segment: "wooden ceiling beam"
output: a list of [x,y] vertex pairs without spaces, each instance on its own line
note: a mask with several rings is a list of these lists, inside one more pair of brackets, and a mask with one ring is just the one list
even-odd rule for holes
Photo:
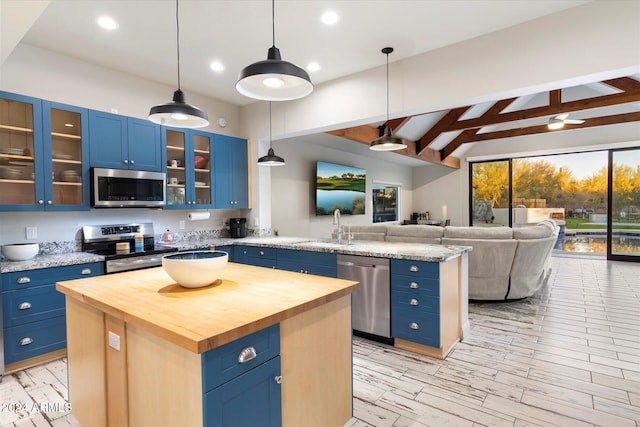
[[[439,151],[428,149],[422,153],[418,154],[415,149],[415,144],[409,141],[406,149],[394,151],[394,153],[407,156],[413,158],[431,163],[440,165],[456,169],[460,169],[460,160],[452,156],[441,161],[441,156]],[[340,137],[364,144],[369,146],[371,141],[379,137],[377,128],[366,125],[359,126],[331,131],[325,133]]]
[[428,149],[428,145],[432,143],[440,134],[444,132],[454,123],[467,111],[472,107],[468,106],[466,107],[460,107],[451,110],[447,113],[416,142],[417,146],[416,148],[419,154],[421,154]]
[[468,134],[464,137],[460,136],[456,142],[458,146],[466,143],[500,139],[512,137],[529,135],[578,129],[631,122],[640,121],[640,112],[633,112],[587,119],[584,124],[566,124],[563,128],[556,130],[549,130],[547,125],[540,125],[523,128],[512,129],[478,134]]
[[505,113],[489,115],[484,115],[478,118],[463,120],[454,123],[447,131],[472,129],[474,128],[478,129],[486,126],[521,120],[539,117],[549,116],[569,112],[592,109],[628,103],[640,102],[640,89],[626,92],[583,99],[561,103],[557,105],[553,105],[537,107]]
[[561,104],[561,90],[559,89],[555,89],[557,90],[553,90],[549,91],[549,105],[557,105]]
[[637,80],[630,77],[622,77],[620,78],[613,79],[602,81],[601,83],[626,92],[629,91],[635,91],[640,90],[640,81]]

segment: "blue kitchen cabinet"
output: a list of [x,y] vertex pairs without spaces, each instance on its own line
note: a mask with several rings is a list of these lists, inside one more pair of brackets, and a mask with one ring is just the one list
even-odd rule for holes
[[249,208],[248,191],[248,162],[247,141],[244,139],[222,135],[215,135],[214,144],[214,175],[216,184],[215,201],[215,207],[219,209],[240,208]]
[[391,259],[391,332],[393,337],[437,348],[440,348],[440,290],[439,263],[435,262],[418,261],[397,259]]
[[0,122],[0,192],[0,211],[89,210],[88,135],[87,110],[80,108],[4,92],[0,92],[0,111],[2,111]]
[[89,110],[89,119],[90,166],[94,167],[151,171],[163,171],[163,154],[160,135],[160,126],[149,121],[93,110]]
[[234,252],[236,262],[239,263],[268,268],[277,268],[277,251],[275,248],[244,245],[237,245]]
[[204,427],[252,427],[256,426],[279,427],[282,422],[282,414],[280,351],[280,334],[279,323],[204,353],[202,357]]
[[213,134],[195,130],[178,128],[162,127],[162,150],[166,159],[167,187],[167,198],[166,209],[177,209],[214,208],[214,179],[212,170]]
[[277,249],[277,268],[283,270],[298,272],[336,278],[337,276],[337,255],[334,253],[319,252],[298,250],[282,249]]
[[226,252],[228,255],[228,261],[231,262],[236,262],[235,260],[234,253],[234,249],[235,249],[233,245],[223,245],[221,246],[217,246],[216,245],[215,250]]
[[70,280],[100,275],[104,274],[103,262],[91,263],[7,273],[2,274],[2,307],[5,363],[9,364],[64,348],[66,343],[65,296],[55,290],[55,283],[59,281]]

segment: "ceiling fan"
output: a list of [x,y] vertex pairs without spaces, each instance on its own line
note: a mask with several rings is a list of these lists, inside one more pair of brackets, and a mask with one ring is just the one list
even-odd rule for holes
[[586,120],[576,119],[569,119],[569,113],[563,113],[553,117],[549,119],[548,128],[551,129],[558,129],[562,128],[566,124],[582,124]]

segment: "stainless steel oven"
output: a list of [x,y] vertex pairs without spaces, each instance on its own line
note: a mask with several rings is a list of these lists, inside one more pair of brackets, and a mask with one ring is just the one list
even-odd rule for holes
[[[164,254],[177,251],[177,248],[156,244],[154,234],[153,223],[137,223],[131,224],[94,225],[83,226],[83,234],[82,251],[93,253],[105,256],[105,270],[107,274],[160,266],[162,265],[162,258]],[[138,251],[136,251],[136,237],[142,241],[142,245],[138,245]]]

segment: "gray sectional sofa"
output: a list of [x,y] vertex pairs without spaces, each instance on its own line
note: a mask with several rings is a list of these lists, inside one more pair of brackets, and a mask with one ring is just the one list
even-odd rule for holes
[[505,227],[472,227],[450,226],[445,227],[418,225],[365,225],[351,226],[351,232],[354,240],[363,240],[473,246],[473,250],[469,254],[469,299],[479,301],[513,300],[528,297],[540,289],[549,271],[549,260],[560,229],[553,220],[544,220],[537,224],[513,228]]

